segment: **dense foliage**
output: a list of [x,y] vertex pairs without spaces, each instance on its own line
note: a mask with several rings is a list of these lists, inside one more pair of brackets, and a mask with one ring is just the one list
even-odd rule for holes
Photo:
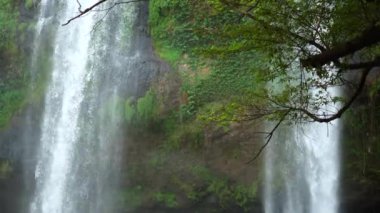
[[[240,24],[240,15],[232,12],[228,9],[216,10],[206,1],[151,1],[151,14],[150,19],[151,31],[154,38],[156,46],[161,57],[170,61],[177,62],[171,64],[178,67],[183,80],[182,90],[186,98],[181,112],[185,118],[193,116],[203,107],[214,102],[241,102],[246,101],[250,94],[259,89],[262,85],[258,80],[260,73],[256,71],[260,69],[259,56],[257,52],[251,50],[234,52],[231,50],[239,48],[241,39],[232,37],[232,41],[224,35],[224,29],[228,26],[235,26]],[[216,51],[217,47],[227,42],[232,43],[229,48],[231,51],[226,49],[218,54],[210,54],[210,51]]]
[[[185,198],[195,203],[211,198],[222,208],[228,205],[235,205],[249,212],[249,204],[257,198],[257,182],[242,183],[225,177],[215,172],[199,160],[207,152],[206,143],[212,133],[228,132],[236,121],[249,121],[264,117],[268,119],[279,120],[285,113],[291,121],[313,121],[328,122],[330,118],[336,119],[339,111],[322,111],[328,106],[337,107],[350,103],[349,98],[357,90],[358,75],[363,75],[370,89],[362,96],[377,100],[380,82],[375,76],[368,82],[369,69],[380,65],[378,61],[380,56],[379,39],[370,36],[380,37],[379,31],[380,23],[380,1],[352,0],[343,1],[325,0],[286,1],[234,0],[150,0],[150,29],[158,55],[169,62],[181,79],[180,106],[169,112],[161,113],[162,98],[154,86],[141,97],[116,100],[123,110],[126,123],[137,134],[154,137],[159,143],[157,147],[142,146],[142,159],[132,161],[135,165],[129,165],[127,175],[134,185],[123,192],[122,201],[129,208],[138,207],[148,200],[170,208],[177,208]],[[20,11],[33,10],[37,1],[31,0],[0,0],[0,127],[7,125],[14,114],[24,105],[27,94],[26,89],[29,82],[25,43],[32,43],[26,39],[29,28],[33,28],[33,20],[25,21]],[[358,106],[347,113],[345,142],[346,158],[351,161],[343,168],[353,173],[356,179],[376,185],[380,181],[378,168],[380,148],[378,143],[379,137],[376,130],[379,113],[375,100],[370,107]],[[48,55],[51,49],[46,45],[37,57],[41,63],[34,66],[42,73],[51,66]],[[0,167],[0,179],[7,177],[12,170],[9,162],[1,162]],[[333,94],[330,89],[338,86],[347,86],[347,94]],[[229,155],[223,150],[228,158],[238,158],[242,153]],[[360,46],[350,50],[344,49],[352,43]],[[147,174],[141,174],[141,168],[145,168]],[[185,158],[188,153],[193,154],[192,158]],[[159,173],[156,181],[151,181]],[[152,129],[159,132],[152,133]]]
[[[306,1],[214,0],[150,0],[150,26],[156,49],[161,58],[169,61],[182,78],[182,106],[166,123],[184,122],[181,126],[169,125],[167,145],[177,149],[186,141],[198,141],[189,135],[203,134],[211,123],[223,127],[227,132],[234,121],[256,120],[263,117],[281,122],[284,115],[289,122],[302,122],[306,121],[329,122],[344,116],[344,136],[342,136],[344,154],[343,179],[350,181],[357,181],[378,189],[379,177],[378,165],[380,153],[378,142],[379,135],[374,131],[378,125],[376,119],[380,114],[377,106],[380,86],[375,67],[380,67],[380,1],[358,1],[354,0],[340,1],[328,0]],[[335,88],[341,88],[340,92],[336,92]],[[201,137],[201,145],[205,139]]]
[[[191,104],[190,111],[206,102],[233,96],[234,94],[247,97],[241,103],[256,114],[282,115],[289,110],[291,118],[328,122],[341,116],[346,109],[338,110],[332,112],[324,109],[334,107],[339,103],[344,106],[352,104],[350,98],[345,99],[333,93],[331,89],[337,86],[352,86],[346,76],[353,68],[362,69],[363,78],[367,77],[366,69],[376,66],[379,48],[378,39],[368,32],[378,33],[380,17],[376,11],[380,6],[377,1],[331,1],[327,0],[313,1],[260,1],[244,0],[240,1],[220,0],[196,1],[198,0],[174,1],[157,0],[151,2],[151,19],[152,33],[156,40],[158,49],[172,49],[176,53],[180,52],[188,54],[190,59],[186,64],[196,63],[199,71],[199,59],[212,71],[207,77],[193,83],[191,89],[186,88]],[[352,50],[351,46],[352,42],[356,45]],[[260,104],[265,104],[265,112]],[[373,39],[372,43],[364,42]],[[360,85],[357,90],[363,90]],[[357,89],[354,85],[352,92]]]
[[14,113],[21,108],[26,98],[26,90],[28,83],[28,71],[26,67],[28,62],[27,51],[28,42],[30,42],[27,35],[30,31],[32,24],[32,20],[25,20],[20,12],[20,8],[26,11],[35,9],[33,1],[28,0],[24,1],[1,0],[0,3],[0,60],[0,127],[6,126]]

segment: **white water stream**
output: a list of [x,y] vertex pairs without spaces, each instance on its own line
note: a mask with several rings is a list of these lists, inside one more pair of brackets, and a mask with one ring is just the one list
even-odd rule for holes
[[[131,35],[126,26],[130,26],[134,16],[132,8],[120,11],[124,16],[110,14],[98,30],[93,30],[97,20],[105,14],[90,13],[86,16],[73,22],[68,27],[58,27],[52,38],[54,50],[50,56],[53,63],[50,80],[46,89],[44,110],[38,160],[35,172],[36,185],[34,197],[30,205],[30,213],[76,213],[85,212],[98,213],[113,212],[112,188],[117,186],[122,134],[119,130],[121,124],[119,110],[119,100],[125,90],[123,84],[129,65],[140,56],[131,56],[126,53]],[[339,121],[328,124],[317,124],[301,125],[280,129],[265,153],[265,170],[264,205],[266,213],[334,213],[338,211],[339,145]],[[47,1],[43,0],[41,4],[41,12],[36,28],[37,38],[45,31],[43,29],[60,23],[47,23],[49,19],[63,22],[74,16],[78,8],[76,0]],[[35,41],[34,54],[38,52],[43,41]],[[82,7],[92,4],[97,0],[81,0]],[[54,14],[55,19],[49,18],[49,12]],[[34,64],[42,63],[35,58]]]
[[[322,123],[305,123],[294,126],[286,126],[279,130],[266,151],[264,165],[265,169],[264,196],[264,208],[266,213],[334,213],[338,212],[338,201],[339,167],[340,162],[339,151],[339,121],[334,121],[328,124]],[[338,91],[332,91],[332,95],[336,95]]]
[[[53,59],[54,65],[51,82],[47,90],[45,105],[45,112],[42,126],[41,149],[41,157],[36,169],[36,178],[39,182],[40,190],[32,205],[31,212],[44,212],[48,213],[61,212],[65,204],[65,186],[70,174],[75,144],[78,142],[79,126],[78,120],[80,105],[84,97],[84,88],[87,82],[86,75],[92,75],[86,71],[86,63],[88,59],[88,48],[93,19],[88,17],[79,21],[68,28],[60,28],[57,34],[56,43]],[[74,0],[69,3],[63,17],[67,19],[72,15],[71,11],[75,11],[77,6]]]
[[[65,27],[57,27],[60,23],[47,23],[49,13],[62,23],[77,14],[79,4],[74,0],[63,0],[54,2],[42,1],[39,18],[36,28],[36,40],[45,29],[54,26],[57,32],[51,33],[54,51],[50,56],[52,61],[51,75],[46,91],[38,160],[35,172],[36,185],[35,194],[30,205],[30,213],[47,213],[112,212],[114,208],[112,201],[113,189],[117,187],[119,173],[122,140],[120,128],[122,115],[117,101],[125,87],[122,81],[129,68],[119,61],[124,61],[127,65],[131,59],[126,57],[131,32],[126,29],[133,24],[133,6],[116,9],[103,19],[102,25],[96,26],[105,13],[91,13],[74,21]],[[96,0],[80,0],[83,9],[97,2]],[[43,41],[35,40],[34,54],[40,51],[39,47]],[[33,64],[44,63],[34,58]]]

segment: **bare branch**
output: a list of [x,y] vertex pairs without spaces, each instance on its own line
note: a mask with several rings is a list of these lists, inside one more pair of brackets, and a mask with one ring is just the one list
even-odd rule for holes
[[99,9],[93,10],[91,10],[97,12],[108,11],[112,10],[114,7],[122,4],[134,3],[139,2],[148,1],[150,0],[131,0],[129,1],[121,1],[113,3],[112,5],[107,8],[98,10]]
[[284,120],[285,120],[287,116],[292,110],[290,109],[286,111],[281,118],[277,123],[273,129],[269,132],[266,138],[266,142],[265,143],[256,154],[252,159],[247,162],[247,164],[251,163],[257,159],[261,154],[270,142],[275,132],[279,127]]
[[107,10],[105,14],[99,19],[97,20],[92,29],[91,32],[92,34],[100,25],[104,20],[106,16],[107,17],[111,10]]
[[[109,0],[100,0],[91,6],[83,10],[80,8],[82,7],[78,0],[77,1],[79,5],[79,9],[78,7],[79,14],[69,19],[66,23],[62,24],[62,26],[65,26],[69,24],[74,20],[79,18],[88,13],[91,11],[95,11],[97,10],[93,10],[102,4],[108,1]],[[103,10],[98,10],[101,11],[108,11],[112,9],[116,6],[121,4],[136,3],[134,2],[150,1],[148,0],[132,0],[128,1],[122,1],[116,2],[110,6],[110,7]]]
[[78,5],[78,11],[81,12],[82,12],[82,6],[79,0],[76,0]]
[[62,24],[62,26],[66,26],[67,25],[74,20],[77,19],[86,14],[98,6],[106,2],[108,0],[101,0],[99,1],[93,5],[89,7],[82,11],[81,10],[81,5],[79,9],[79,14],[76,16],[75,16],[67,21],[66,23]]

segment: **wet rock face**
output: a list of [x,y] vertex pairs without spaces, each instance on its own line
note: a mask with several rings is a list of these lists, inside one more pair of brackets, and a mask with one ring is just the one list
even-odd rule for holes
[[133,27],[133,32],[130,50],[130,55],[135,55],[138,59],[134,63],[129,65],[129,73],[125,80],[125,85],[127,85],[126,92],[126,96],[140,97],[144,95],[151,85],[151,84],[170,70],[170,66],[165,62],[158,58],[154,51],[152,40],[149,34],[148,27],[148,18],[149,2],[142,2],[138,4],[136,11],[137,15],[135,23]]
[[[343,155],[342,172],[340,191],[340,212],[349,213],[364,212],[369,213],[380,212],[380,176],[376,172],[380,162],[378,145],[379,131],[379,118],[380,114],[378,108],[380,101],[380,93],[376,90],[371,89],[379,80],[379,68],[374,68],[368,77],[366,82],[366,86],[361,94],[352,105],[349,111],[343,116],[344,126],[342,133],[342,146],[341,151]],[[350,73],[350,77],[355,80],[361,77],[356,73]],[[348,98],[352,95],[353,91],[348,89],[346,92]]]
[[10,167],[10,174],[3,178],[0,178],[0,212],[9,213],[25,212],[27,207],[24,202],[26,201],[33,191],[34,174],[37,148],[38,148],[37,140],[40,136],[39,124],[41,119],[42,107],[35,105],[29,105],[27,108],[13,118],[9,127],[0,131],[0,158],[4,161],[9,163]]
[[149,89],[153,82],[157,81],[157,79],[170,69],[167,64],[157,59],[153,56],[150,58],[143,58],[135,63],[131,64],[131,71],[126,79],[125,84],[127,85],[126,92],[126,96],[128,97],[132,96],[137,98],[144,96],[145,92]]
[[22,181],[20,171],[16,171],[18,172],[13,172],[12,176],[6,179],[0,179],[0,211],[6,213],[16,213],[21,212],[20,207],[22,206],[21,199],[14,199],[21,197],[23,193],[22,186]]
[[149,34],[148,26],[149,10],[149,3],[147,2],[141,2],[141,3],[137,5],[136,10],[137,17],[136,17],[134,25],[134,31],[133,29],[134,34],[132,38],[132,42],[131,49],[134,52],[138,52],[143,56],[150,58],[152,57],[155,58],[155,55],[153,47],[152,40]]
[[379,212],[380,206],[380,189],[375,186],[369,187],[371,186],[364,186],[358,183],[347,182],[343,182],[344,189],[343,190],[341,199],[340,212],[351,213],[363,212],[370,213],[375,213]]

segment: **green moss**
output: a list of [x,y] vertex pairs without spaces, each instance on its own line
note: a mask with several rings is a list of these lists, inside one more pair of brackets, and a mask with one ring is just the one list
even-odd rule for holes
[[168,62],[169,62],[172,67],[176,67],[180,59],[182,54],[180,50],[177,49],[170,46],[170,45],[158,42],[155,42],[155,49],[158,54],[160,58]]
[[32,8],[35,4],[35,1],[33,0],[25,0],[25,7],[28,9]]
[[168,118],[163,122],[164,130],[166,135],[166,139],[162,147],[166,150],[170,151],[177,150],[184,147],[187,147],[195,150],[203,147],[204,141],[204,128],[202,124],[195,120],[191,121],[181,124],[179,124],[179,118],[174,116]]
[[0,128],[2,128],[6,126],[9,122],[15,112],[23,106],[25,102],[26,91],[22,89],[18,90],[14,89],[15,90],[7,90],[0,94]]
[[133,121],[131,120],[135,117],[136,113],[136,110],[132,103],[131,99],[128,99],[125,103],[125,111],[124,109],[125,119],[127,123],[129,123]]
[[9,176],[12,172],[13,171],[12,166],[11,166],[9,161],[1,161],[0,164],[0,179],[5,179],[9,177]]
[[137,114],[140,120],[142,121],[146,121],[153,120],[156,118],[157,114],[157,106],[156,97],[153,91],[151,90],[149,90],[144,96],[138,99],[137,104]]
[[125,121],[129,124],[131,124],[142,127],[146,127],[153,123],[157,120],[158,116],[158,102],[155,94],[152,89],[146,92],[146,93],[143,97],[139,98],[134,104],[131,99],[126,100],[124,104],[124,115]]

